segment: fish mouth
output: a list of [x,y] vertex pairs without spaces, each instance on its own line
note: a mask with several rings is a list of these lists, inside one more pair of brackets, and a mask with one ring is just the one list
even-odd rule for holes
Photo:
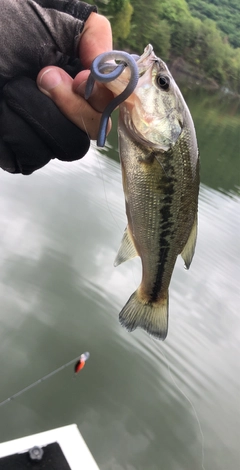
[[[149,69],[150,72],[153,68],[155,66],[159,73],[161,72],[166,74],[171,77],[171,74],[167,66],[163,60],[155,55],[152,44],[148,44],[144,50],[143,54],[140,57],[136,62],[138,68],[140,83],[141,79]],[[139,85],[138,83],[137,88]]]
[[148,44],[145,48],[143,53],[137,61],[137,64],[139,72],[139,76],[141,77],[153,64],[154,63],[159,62],[160,60],[155,54],[153,50],[153,46],[150,44]]
[[140,64],[151,56],[154,56],[157,60],[157,58],[153,50],[153,46],[150,44],[148,44],[145,48],[143,53],[137,61],[138,66]]
[[153,51],[153,46],[150,44],[148,44],[144,49],[144,51],[141,57],[144,58],[148,57]]

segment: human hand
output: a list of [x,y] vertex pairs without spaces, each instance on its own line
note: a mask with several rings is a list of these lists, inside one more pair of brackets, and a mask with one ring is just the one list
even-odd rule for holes
[[[102,113],[108,103],[113,97],[112,93],[100,84],[95,83],[93,91],[88,101],[84,100],[84,94],[86,82],[89,74],[89,70],[83,70],[73,79],[63,70],[58,67],[45,67],[38,75],[37,82],[39,89],[45,94],[51,98],[66,117],[82,130],[85,131],[91,140],[96,140]],[[104,17],[93,12],[85,23],[85,26],[79,42],[79,56],[84,67],[89,68],[95,57],[102,53],[112,49],[112,40],[111,27],[109,21]],[[109,120],[108,133],[112,124]]]
[[[85,69],[100,52],[111,49],[111,29],[106,19],[95,13],[96,8],[79,1],[64,2],[60,0],[27,0],[29,1],[2,0],[2,9],[0,24],[7,24],[2,30],[2,46],[0,50],[0,166],[9,172],[28,174],[43,166],[53,158],[69,161],[76,160],[86,154],[90,144],[89,138],[96,138],[101,112],[110,98],[103,88],[97,86],[88,103],[83,99],[84,85],[89,72]],[[46,71],[46,65],[51,71],[44,75],[50,77],[53,69],[60,71],[62,82],[46,96],[37,88],[36,79],[40,70]],[[76,76],[80,69],[84,71]]]

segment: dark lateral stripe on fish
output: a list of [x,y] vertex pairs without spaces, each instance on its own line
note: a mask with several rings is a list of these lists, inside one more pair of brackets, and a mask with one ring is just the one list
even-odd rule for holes
[[156,277],[150,297],[150,302],[155,302],[159,300],[159,295],[161,288],[163,278],[165,271],[165,267],[168,260],[169,251],[170,247],[170,243],[169,239],[171,238],[173,223],[171,209],[172,202],[174,191],[174,184],[176,181],[174,174],[174,169],[168,159],[166,166],[164,164],[165,175],[162,180],[161,189],[163,186],[166,193],[164,197],[164,204],[160,210],[160,221],[161,227],[159,241],[160,251],[159,249],[158,266]]
[[169,207],[166,206],[160,210],[162,217],[161,222],[164,223],[164,230],[160,233],[159,244],[160,247],[158,261],[158,267],[156,275],[155,283],[154,283],[150,298],[150,302],[154,302],[158,300],[164,274],[164,269],[168,259],[169,252],[170,246],[169,237],[171,236],[173,223],[171,220],[170,205],[169,203]]
[[155,282],[153,286],[151,294],[149,299],[151,303],[156,302],[159,300],[159,293],[161,289],[163,274],[164,276],[164,267],[168,259],[169,247],[165,247],[161,249],[160,250],[159,263],[156,277]]

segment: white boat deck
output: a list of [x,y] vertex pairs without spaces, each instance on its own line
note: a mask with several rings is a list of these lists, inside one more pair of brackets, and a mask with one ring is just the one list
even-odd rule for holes
[[96,463],[87,446],[80,433],[76,424],[70,425],[43,432],[2,443],[0,443],[0,458],[13,454],[25,452],[35,446],[43,447],[56,441],[60,446],[62,450],[71,469],[72,470],[78,470],[82,469],[87,470],[100,470]]

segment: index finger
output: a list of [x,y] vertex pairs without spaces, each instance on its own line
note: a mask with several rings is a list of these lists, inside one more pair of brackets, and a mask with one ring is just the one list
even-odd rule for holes
[[82,33],[80,38],[79,47],[79,56],[84,67],[89,68],[93,60],[100,54],[104,52],[112,50],[112,35],[111,26],[109,20],[105,17],[96,13],[92,12],[86,22]]

